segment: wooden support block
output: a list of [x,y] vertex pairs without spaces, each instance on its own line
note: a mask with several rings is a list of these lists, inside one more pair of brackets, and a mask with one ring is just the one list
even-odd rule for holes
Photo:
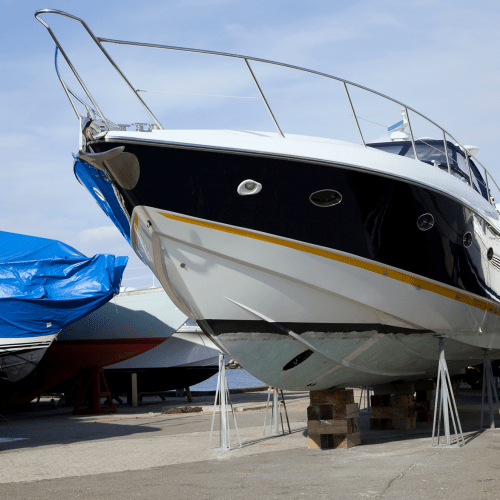
[[432,422],[434,418],[434,410],[430,410],[426,411],[417,411],[416,414],[416,421],[419,422]]
[[322,435],[316,434],[312,435],[312,434],[308,432],[308,448],[311,449],[322,449]]
[[340,389],[326,389],[328,390],[310,391],[310,402],[311,406],[326,405],[330,404],[335,405],[345,405],[354,403],[354,393],[352,389],[348,390]]
[[414,417],[414,409],[413,405],[404,407],[402,406],[371,406],[371,418],[409,418]]
[[356,418],[359,417],[359,409],[358,404],[354,403],[355,404],[339,405],[325,405],[309,406],[307,409],[308,420],[317,420],[340,419]]
[[342,435],[328,435],[312,434],[308,433],[308,448],[311,449],[333,449],[331,448],[347,449],[361,444],[361,436],[359,431],[353,433]]
[[429,401],[432,399],[433,391],[431,390],[417,390],[416,393],[416,401]]
[[382,406],[386,407],[391,406],[410,406],[414,404],[413,398],[413,394],[402,394],[400,395],[377,395],[371,396],[371,406]]
[[371,398],[371,407],[378,406],[389,406],[390,400],[390,395],[372,395]]
[[416,427],[416,421],[415,417],[411,417],[413,418],[394,418],[393,421],[393,425],[395,430],[404,430],[415,429]]
[[308,430],[308,434],[348,434],[360,431],[359,430],[358,418],[352,418],[341,420],[334,419],[324,420],[308,420],[307,424]]
[[395,384],[386,384],[378,385],[374,386],[374,394],[377,395],[406,394],[413,394],[415,391],[415,383],[397,383]]
[[391,418],[370,418],[370,430],[389,430],[394,428],[393,423],[393,419]]
[[337,449],[337,448],[342,449],[347,449],[361,444],[361,436],[359,431],[351,433],[344,435],[333,435],[333,447]]
[[431,409],[431,401],[415,401],[414,406],[414,408],[416,412],[423,411],[430,411]]
[[418,391],[433,391],[434,389],[434,382],[431,378],[431,380],[420,380],[415,382],[415,390]]
[[137,373],[133,372],[135,373],[131,373],[131,406],[134,407],[138,407],[139,403],[138,383],[137,380]]

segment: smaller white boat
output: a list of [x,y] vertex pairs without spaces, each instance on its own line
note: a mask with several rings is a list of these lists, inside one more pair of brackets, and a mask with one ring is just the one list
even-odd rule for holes
[[219,349],[202,331],[193,320],[188,319],[185,324],[164,342],[145,353],[107,367],[105,371],[108,383],[112,391],[127,392],[130,386],[130,373],[137,373],[138,388],[139,392],[158,392],[189,387],[204,381],[213,375],[218,371],[218,363]]

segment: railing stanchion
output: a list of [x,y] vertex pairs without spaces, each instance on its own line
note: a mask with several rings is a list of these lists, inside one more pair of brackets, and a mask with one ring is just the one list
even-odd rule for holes
[[366,147],[366,146],[362,133],[356,114],[351,100],[350,95],[347,88],[346,82],[343,82],[344,88],[352,111],[361,140],[363,146]]
[[467,150],[464,146],[463,148],[468,168],[470,177],[470,186],[473,187],[472,174],[472,172],[469,159],[469,155]]
[[102,45],[100,41],[93,33],[88,26],[82,19],[59,10],[51,9],[43,9],[35,12],[35,17],[40,23],[44,25],[58,47],[66,61],[72,70],[75,76],[107,126],[108,130],[111,130],[109,124],[90,94],[72,64],[68,57],[47,23],[42,20],[39,15],[44,13],[61,15],[69,18],[81,23],[84,28],[92,39],[96,44],[104,55],[122,78],[160,129],[163,129],[160,123],[152,112],[123,73],[116,63]]
[[244,59],[246,64],[258,89],[261,96],[269,112],[278,131],[281,137],[283,138],[285,137],[278,124],[275,117],[263,92],[247,59],[245,57]]
[[[103,120],[108,130],[112,130],[111,129],[108,122],[90,92],[85,85],[83,81],[73,65],[71,61],[64,50],[53,32],[48,24],[38,17],[38,14],[49,11],[49,13],[60,13],[60,11],[53,11],[49,9],[43,9],[45,10],[35,12],[35,17],[47,30],[61,53],[87,96],[92,103],[94,107]],[[68,13],[61,13],[61,15],[75,19],[75,17],[67,14]],[[80,22],[84,23],[77,18]]]
[[409,127],[411,140],[413,148],[415,160],[419,160],[416,148],[413,134],[410,120],[408,110],[408,109],[405,105],[405,111],[406,117],[408,121],[408,125]]
[[485,175],[485,180],[487,196],[488,201],[491,205],[491,198],[489,189],[488,178],[488,174],[487,170],[483,167]]
[[446,138],[446,134],[444,130],[442,130],[443,134],[444,143],[446,159],[447,161],[448,173],[451,174],[451,168],[448,153],[447,142]]

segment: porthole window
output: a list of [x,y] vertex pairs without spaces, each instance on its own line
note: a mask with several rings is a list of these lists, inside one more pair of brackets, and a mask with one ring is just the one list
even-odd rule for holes
[[95,187],[94,186],[93,190],[100,200],[101,199],[102,201],[106,201],[105,198],[101,192]]
[[422,231],[426,231],[432,228],[434,224],[434,217],[429,213],[428,213],[421,215],[417,220],[417,224],[418,228]]
[[252,195],[257,194],[262,190],[262,184],[258,182],[251,179],[247,179],[240,183],[237,189],[238,194],[242,196]]
[[330,189],[326,189],[324,190],[318,191],[311,194],[309,200],[315,205],[319,207],[328,207],[333,206],[339,204],[342,200],[342,195],[337,191]]
[[471,232],[466,232],[463,238],[463,243],[466,248],[468,248],[472,243],[472,236]]
[[488,260],[492,260],[492,259],[494,255],[493,249],[490,247],[487,252],[487,256]]

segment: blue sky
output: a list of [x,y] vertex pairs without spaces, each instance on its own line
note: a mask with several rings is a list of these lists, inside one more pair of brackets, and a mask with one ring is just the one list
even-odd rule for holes
[[[478,157],[499,181],[500,169],[495,153],[500,132],[500,2],[491,0],[417,1],[264,1],[202,0],[152,1],[64,1],[0,0],[0,182],[2,198],[1,230],[60,239],[87,254],[110,253],[132,256],[127,278],[147,275],[127,244],[73,174],[71,153],[77,150],[78,123],[52,68],[54,45],[45,29],[33,17],[34,10],[47,7],[64,10],[84,19],[98,36],[200,48],[250,55],[310,68],[350,80],[381,92],[414,107],[450,131],[460,142],[481,147]],[[124,68],[135,87],[178,94],[143,94],[147,102],[157,110],[165,127],[229,127],[272,130],[272,126],[259,101],[182,96],[179,92],[256,97],[256,91],[240,63],[152,51],[144,52],[112,46],[108,49]],[[309,107],[305,109],[274,103],[278,117],[286,131],[314,133],[333,137],[343,129],[343,115],[327,114],[308,109],[317,106],[339,114],[345,112],[345,101],[337,100],[337,89],[315,79],[270,70],[257,64],[255,70],[269,98]],[[147,119],[74,24],[47,16],[85,78],[89,79],[105,113],[113,120],[128,123]],[[356,93],[352,96],[360,116],[387,126],[399,120],[399,107],[383,109]],[[365,123],[368,139],[384,137],[385,129]],[[73,89],[79,91],[61,62],[61,69]],[[415,135],[432,135],[432,131],[423,130]]]

